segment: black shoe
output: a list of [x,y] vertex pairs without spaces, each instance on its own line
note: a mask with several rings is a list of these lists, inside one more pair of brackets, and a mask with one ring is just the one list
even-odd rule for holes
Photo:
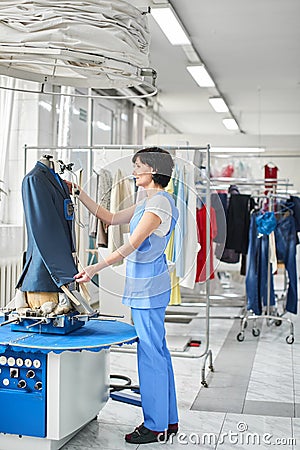
[[134,444],[143,444],[159,442],[166,442],[168,438],[168,436],[167,431],[161,432],[157,432],[150,430],[143,425],[145,424],[143,424],[138,427],[131,433],[130,434],[126,434],[125,437],[126,442]]

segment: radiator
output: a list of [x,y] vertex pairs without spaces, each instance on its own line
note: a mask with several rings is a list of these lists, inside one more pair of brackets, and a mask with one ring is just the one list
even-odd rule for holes
[[21,272],[22,264],[21,258],[16,258],[9,260],[5,260],[5,262],[0,262],[0,307],[4,307],[15,295],[15,287]]

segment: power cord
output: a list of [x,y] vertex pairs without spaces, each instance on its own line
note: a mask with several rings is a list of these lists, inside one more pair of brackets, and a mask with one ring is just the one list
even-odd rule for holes
[[132,380],[128,377],[124,375],[112,374],[111,373],[110,378],[111,379],[124,380],[125,382],[126,383],[118,384],[114,383],[110,383],[110,392],[116,392],[121,391],[127,389],[129,389],[135,392],[139,393],[141,388],[137,385],[132,385]]

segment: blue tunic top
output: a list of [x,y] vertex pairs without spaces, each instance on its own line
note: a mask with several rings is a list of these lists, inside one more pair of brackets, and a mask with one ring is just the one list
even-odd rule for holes
[[[165,253],[164,253],[172,232],[176,224],[179,214],[172,196],[166,192],[162,191],[155,195],[163,195],[169,200],[172,210],[172,218],[170,228],[166,236],[159,236],[153,233],[131,254],[127,257],[126,274],[126,278],[123,299],[124,304],[134,308],[156,308],[165,307],[169,304],[171,287],[170,278]],[[146,200],[136,207],[135,211],[130,223],[130,233],[131,235],[145,213]]]

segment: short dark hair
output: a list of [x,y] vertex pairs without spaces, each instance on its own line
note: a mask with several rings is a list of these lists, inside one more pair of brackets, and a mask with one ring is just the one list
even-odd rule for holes
[[164,188],[167,186],[171,178],[174,165],[173,159],[168,151],[157,147],[148,147],[140,150],[136,152],[132,159],[132,162],[135,163],[138,157],[143,164],[146,164],[152,168],[155,172],[152,176],[153,181],[158,184]]

